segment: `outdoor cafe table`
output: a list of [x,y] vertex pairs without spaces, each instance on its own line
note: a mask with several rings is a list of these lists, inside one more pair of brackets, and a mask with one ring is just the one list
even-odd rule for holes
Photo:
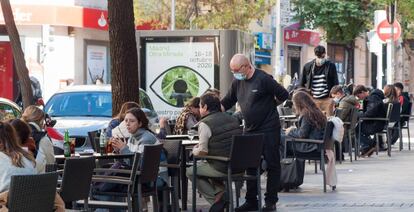
[[111,153],[103,154],[94,152],[94,153],[89,154],[81,153],[76,153],[71,155],[71,157],[66,157],[63,155],[55,155],[55,159],[60,160],[64,160],[67,158],[73,158],[86,157],[90,157],[92,156],[99,160],[100,159],[117,159],[132,158],[134,157],[134,153],[124,154]]

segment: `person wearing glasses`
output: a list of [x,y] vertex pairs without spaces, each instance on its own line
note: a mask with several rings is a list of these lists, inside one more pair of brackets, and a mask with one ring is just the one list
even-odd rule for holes
[[[245,121],[245,133],[250,134],[264,133],[264,147],[263,152],[264,158],[267,164],[267,185],[266,187],[264,211],[275,211],[278,198],[277,192],[279,188],[280,172],[280,163],[279,148],[281,132],[281,128],[277,108],[277,102],[284,102],[288,97],[288,91],[274,80],[272,76],[261,70],[254,67],[246,56],[242,54],[235,54],[230,61],[230,66],[234,79],[231,85],[230,89],[221,102],[223,111],[230,109],[238,102]],[[237,211],[258,211],[257,184],[255,181],[247,181],[247,185],[246,202],[235,210]],[[256,169],[251,169],[246,172],[252,175],[256,174]]]

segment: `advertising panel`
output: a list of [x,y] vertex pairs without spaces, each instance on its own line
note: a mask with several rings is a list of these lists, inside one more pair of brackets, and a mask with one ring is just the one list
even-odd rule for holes
[[108,49],[106,46],[92,45],[87,45],[87,56],[86,60],[87,76],[87,84],[96,84],[97,80],[104,84],[108,83]]
[[215,42],[148,42],[145,47],[146,81],[146,90],[153,103],[155,109],[159,116],[168,117],[174,120],[180,113],[185,104],[192,98],[203,94],[205,90],[214,86],[215,54]]

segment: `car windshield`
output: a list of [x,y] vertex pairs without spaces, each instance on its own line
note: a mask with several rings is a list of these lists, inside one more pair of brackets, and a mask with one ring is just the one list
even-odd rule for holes
[[60,93],[53,96],[48,102],[44,110],[50,115],[55,117],[62,116],[75,116],[112,117],[112,98],[110,92],[70,92],[66,93]]

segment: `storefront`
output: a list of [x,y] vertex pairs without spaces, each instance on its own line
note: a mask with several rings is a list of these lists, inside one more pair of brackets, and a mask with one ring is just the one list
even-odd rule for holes
[[[105,83],[110,83],[110,66],[108,22],[107,1],[97,0],[79,0],[75,1],[65,0],[56,1],[50,0],[40,0],[36,1],[27,0],[11,1],[12,8],[20,38],[30,76],[37,78],[41,85],[45,101],[59,89],[72,83],[79,84],[93,84],[98,78]],[[4,25],[3,15],[0,10],[0,50],[1,54],[0,61],[0,96],[12,99],[16,96],[17,78],[13,73],[13,59],[8,35]],[[151,29],[152,25],[147,23],[141,27],[137,25],[137,29]]]

